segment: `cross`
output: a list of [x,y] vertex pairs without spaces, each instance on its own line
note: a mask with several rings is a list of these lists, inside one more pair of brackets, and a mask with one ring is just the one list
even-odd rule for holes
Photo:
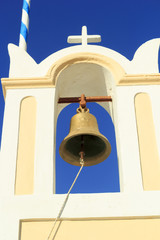
[[101,42],[101,36],[99,35],[87,35],[87,28],[88,27],[84,26],[82,28],[82,34],[79,36],[80,35],[76,36],[69,36],[67,40],[68,43],[82,43],[83,46],[85,46],[88,44],[86,43]]

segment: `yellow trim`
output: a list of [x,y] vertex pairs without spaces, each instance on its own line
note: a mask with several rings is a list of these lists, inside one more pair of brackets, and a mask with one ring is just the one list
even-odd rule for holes
[[[82,219],[74,221],[72,220],[64,220],[57,222],[54,231],[49,240],[53,239],[58,240],[79,240],[84,239],[91,240],[89,239],[95,240],[99,239],[104,240],[108,239],[113,240],[121,239],[126,240],[152,240],[150,239],[156,240],[160,238],[160,229],[159,227],[160,223],[160,219],[149,218],[147,219],[131,219],[97,220],[84,220]],[[21,221],[21,240],[44,240],[48,238],[49,233],[52,228],[54,220],[48,220],[46,221],[37,221],[31,222],[25,221],[27,222]]]
[[28,97],[26,98],[25,98],[21,101],[20,114],[19,133],[19,137],[17,155],[16,180],[15,178],[15,194],[18,195],[29,194],[33,194],[34,182],[34,160],[35,144],[36,122],[36,113],[37,105],[36,101],[34,97]]
[[136,95],[135,100],[135,106],[137,125],[138,136],[139,140],[139,144],[140,156],[142,173],[143,183],[144,190],[160,190],[160,162],[157,145],[155,133],[154,122],[153,123],[152,108],[150,98],[148,94],[144,93],[140,93]]
[[41,77],[37,78],[5,78],[1,79],[3,92],[4,98],[6,97],[6,91],[9,89],[17,89],[34,88],[49,88],[54,87],[54,85],[51,78],[47,77]]
[[71,54],[59,60],[54,64],[52,65],[47,74],[48,76],[52,76],[53,78],[53,82],[56,84],[58,77],[63,70],[70,66],[74,64],[83,63],[91,63],[96,64],[109,69],[113,75],[115,80],[115,84],[117,85],[122,77],[125,73],[123,68],[114,60],[110,58],[99,54],[91,53],[74,53],[76,54]]
[[143,74],[127,75],[127,74],[119,81],[118,85],[121,86],[125,86],[136,85],[134,86],[141,85],[160,85],[160,74]]

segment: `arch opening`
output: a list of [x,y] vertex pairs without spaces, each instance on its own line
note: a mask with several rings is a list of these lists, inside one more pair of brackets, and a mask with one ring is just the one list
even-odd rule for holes
[[[72,182],[78,170],[79,169],[73,166],[69,166],[63,160],[59,160],[59,149],[61,134],[58,133],[64,127],[66,122],[66,118],[69,116],[71,111],[70,108],[74,108],[73,116],[76,112],[76,108],[79,106],[70,107],[76,104],[66,105],[68,104],[57,104],[59,97],[79,97],[83,93],[87,96],[111,96],[114,102],[102,102],[98,104],[94,103],[90,104],[87,104],[87,106],[92,108],[91,113],[94,108],[96,109],[100,108],[98,118],[101,116],[101,121],[104,122],[97,125],[105,126],[109,123],[108,129],[112,129],[112,136],[111,143],[114,153],[114,157],[111,154],[111,158],[114,158],[114,163],[110,165],[101,167],[100,165],[100,164],[87,168],[91,170],[84,170],[84,174],[88,171],[92,172],[90,178],[88,173],[86,176],[89,182],[95,177],[99,170],[99,176],[103,175],[100,181],[100,184],[96,183],[91,185],[95,186],[99,185],[98,190],[90,186],[88,189],[82,189],[77,185],[78,190],[73,190],[73,192],[93,193],[108,192],[120,192],[119,175],[117,155],[115,132],[114,128],[114,124],[116,124],[116,99],[115,87],[116,83],[115,78],[115,73],[110,70],[110,67],[108,68],[100,64],[93,62],[87,62],[82,61],[74,64],[71,64],[65,67],[63,65],[63,70],[57,74],[56,84],[55,105],[55,133],[57,125],[56,152],[56,165],[55,169],[56,175],[55,184],[57,189],[55,193],[63,193],[68,191],[69,186],[63,189],[63,185],[67,186],[65,177],[65,173],[68,172],[67,168],[70,168],[71,174],[68,175],[68,180],[71,176]],[[68,134],[69,130],[69,126],[70,118],[68,124],[68,125],[64,131],[63,138]],[[115,179],[113,180],[109,173],[113,173]],[[65,172],[61,171],[63,167],[64,164]],[[101,165],[106,163],[109,161],[105,160]],[[104,174],[100,174],[102,170],[104,170]],[[107,181],[106,176],[110,176],[110,177]],[[91,171],[94,167],[96,171]],[[61,119],[61,111],[63,116]],[[110,170],[114,166],[114,170]],[[95,114],[96,119],[98,114]],[[108,138],[107,134],[103,134],[107,137]],[[59,113],[60,115],[59,119],[58,117]],[[105,113],[102,114],[103,110]],[[103,133],[103,129],[101,132]],[[83,177],[83,173],[81,176]],[[109,184],[107,188],[107,184]]]
[[[90,113],[96,117],[98,124],[100,132],[108,139],[112,147],[111,155],[104,161],[96,165],[88,167],[84,167],[82,172],[71,193],[92,193],[115,192],[120,192],[119,182],[119,178],[118,165],[116,145],[115,134],[114,126],[110,116],[99,104],[95,103],[88,103],[87,106],[90,110]],[[59,147],[64,138],[69,132],[70,119],[76,112],[77,107],[78,109],[78,104],[71,104],[64,108],[61,112],[58,118],[57,124],[56,151],[56,193],[58,194],[67,193],[78,171],[79,167],[70,164],[66,162],[60,157],[59,152]]]

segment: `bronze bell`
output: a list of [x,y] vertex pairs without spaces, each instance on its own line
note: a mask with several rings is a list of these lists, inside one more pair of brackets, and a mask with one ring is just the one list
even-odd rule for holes
[[[105,160],[110,154],[111,150],[111,146],[107,138],[100,133],[98,127],[97,121],[95,117],[91,114],[89,113],[89,109],[80,107],[77,110],[77,114],[72,117],[70,124],[70,130],[69,134],[65,137],[60,146],[59,151],[61,158],[72,165],[80,166],[80,152],[83,150],[84,152],[84,166],[90,166],[95,165]],[[82,148],[83,145],[83,149]]]

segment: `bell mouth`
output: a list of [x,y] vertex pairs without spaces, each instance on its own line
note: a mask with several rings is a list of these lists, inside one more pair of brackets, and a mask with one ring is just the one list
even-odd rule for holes
[[68,135],[62,142],[59,149],[60,156],[61,156],[63,160],[73,165],[80,166],[80,156],[79,154],[81,150],[81,137],[83,134],[84,147],[84,151],[85,155],[84,160],[84,166],[90,166],[95,165],[105,160],[110,154],[111,150],[111,146],[107,138],[101,134],[95,134],[95,131],[94,133],[84,134],[80,133],[75,135],[74,133]]

